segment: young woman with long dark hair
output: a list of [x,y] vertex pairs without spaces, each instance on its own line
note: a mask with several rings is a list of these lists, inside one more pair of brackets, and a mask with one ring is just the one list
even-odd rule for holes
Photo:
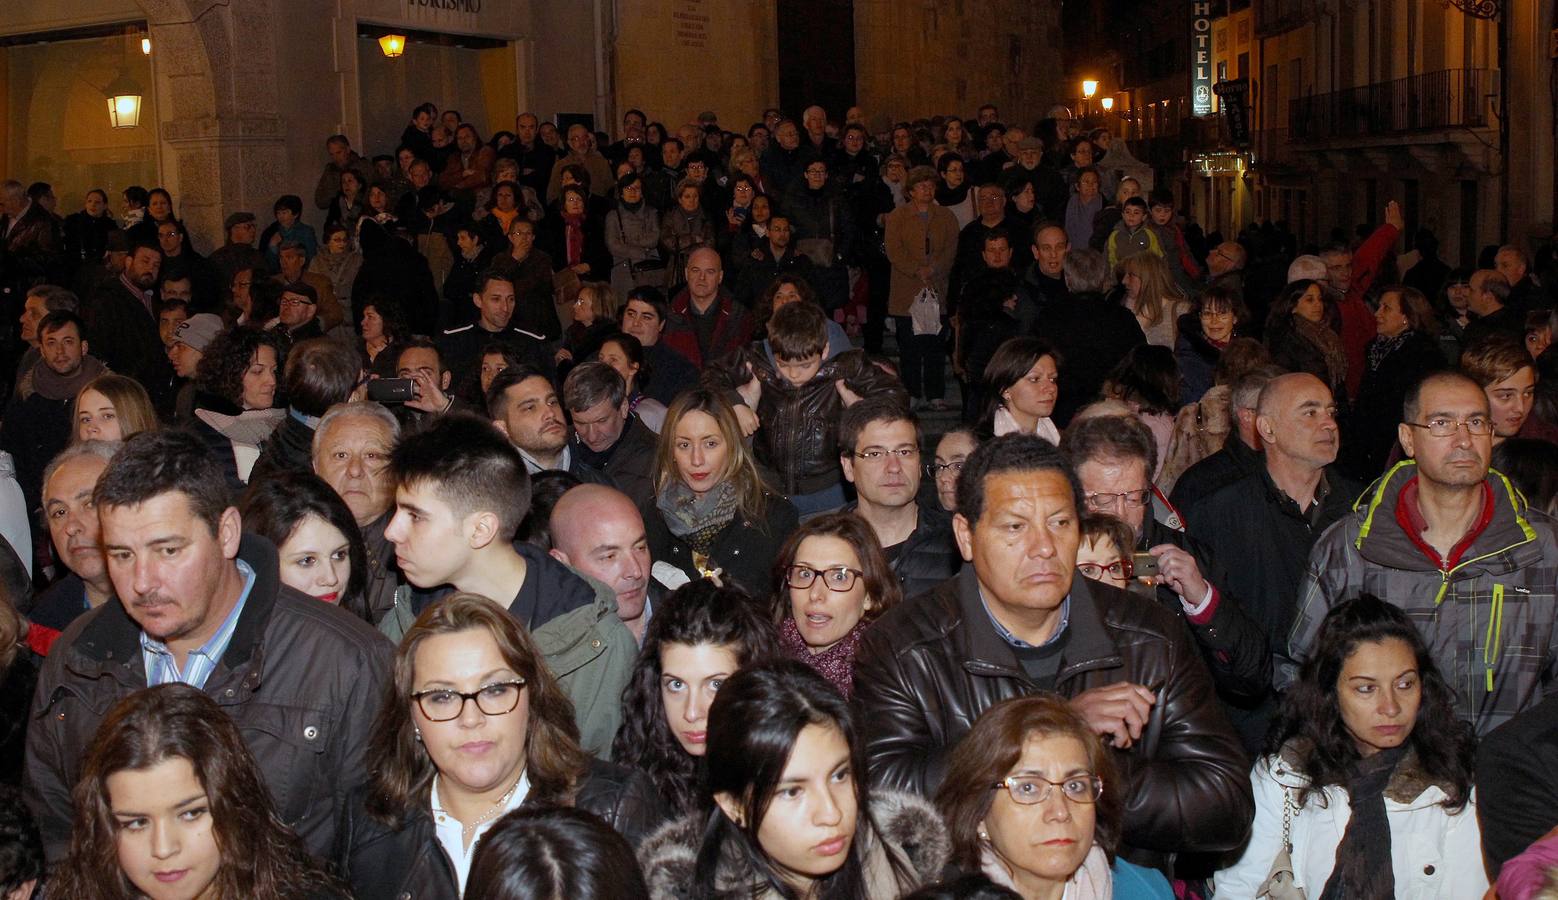
[[870,791],[853,709],[817,672],[794,660],[781,660],[741,670],[722,687],[711,710],[701,809],[659,831],[640,847],[640,856],[653,900],[742,896],[770,900],[891,900],[937,877],[948,857],[946,830],[935,810],[917,796]]
[[1239,860],[1216,876],[1217,897],[1255,897],[1272,872],[1274,859],[1289,846],[1293,883],[1310,897],[1375,897],[1452,898],[1481,897],[1487,888],[1472,779],[1474,740],[1470,727],[1456,717],[1451,690],[1435,666],[1416,625],[1398,607],[1369,595],[1334,606],[1323,622],[1314,651],[1285,697],[1271,731],[1267,754],[1251,773],[1257,809],[1251,839]]
[[655,605],[635,667],[623,697],[623,719],[611,751],[614,761],[649,774],[667,803],[679,814],[691,811],[696,805],[698,768],[706,747],[709,705],[724,681],[745,665],[779,656],[777,632],[758,604],[741,591],[701,579],[681,587]]

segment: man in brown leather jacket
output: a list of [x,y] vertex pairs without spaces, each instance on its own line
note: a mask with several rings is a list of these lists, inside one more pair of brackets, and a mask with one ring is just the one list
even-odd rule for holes
[[855,685],[872,780],[881,786],[933,794],[944,775],[949,753],[984,710],[1004,699],[1047,689],[1063,694],[1115,751],[1125,809],[1121,852],[1134,862],[1168,868],[1175,853],[1229,850],[1245,841],[1254,814],[1247,760],[1215,698],[1211,680],[1183,625],[1169,611],[1118,589],[1074,577],[1082,492],[1064,456],[1045,440],[1023,434],[988,441],[970,456],[960,474],[954,532],[966,565],[956,578],[891,610],[866,632],[856,656]]

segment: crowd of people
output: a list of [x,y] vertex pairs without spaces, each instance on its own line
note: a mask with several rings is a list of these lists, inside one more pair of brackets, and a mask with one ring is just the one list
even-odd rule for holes
[[233,210],[216,250],[200,255],[167,190],[125,189],[122,218],[99,189],[63,219],[49,184],[0,183],[0,305],[18,327],[0,440],[0,898],[862,898],[1445,898],[1558,896],[1558,605],[1558,350],[1550,350],[1558,295],[1552,255],[1491,246],[1475,268],[1452,268],[1392,201],[1379,224],[1306,248],[1279,222],[1209,236],[1177,210],[1174,194],[1107,166],[1111,136],[1057,110],[1030,129],[1002,123],[996,106],[869,131],[858,107],[834,124],[819,107],[729,130],[711,112],[673,131],[629,109],[617,138],[524,115],[488,141],[456,111],[422,105],[391,154],[362,157],[338,134],[311,197],[278,197],[269,223]]

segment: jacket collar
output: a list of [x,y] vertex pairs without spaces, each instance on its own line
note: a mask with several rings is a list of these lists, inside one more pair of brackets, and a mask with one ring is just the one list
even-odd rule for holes
[[[722,319],[732,314],[733,310],[733,296],[722,285],[718,290],[716,302],[717,315]],[[672,312],[688,317],[692,316],[690,291],[685,288],[677,294],[672,303]]]
[[[970,563],[962,568],[954,581],[960,620],[953,626],[952,642],[964,669],[972,674],[1027,678],[1012,649],[999,635],[991,623],[980,593],[975,567]],[[1062,651],[1058,681],[1090,669],[1120,665],[1121,659],[1118,648],[1105,629],[1104,621],[1092,595],[1093,588],[1084,578],[1074,576],[1069,595],[1071,604],[1065,645]]]
[[[1425,571],[1433,566],[1402,530],[1394,514],[1402,490],[1418,473],[1416,461],[1408,459],[1389,470],[1354,504],[1354,511],[1362,518],[1354,545],[1364,559],[1385,567],[1409,571]],[[1504,553],[1535,542],[1538,535],[1527,518],[1525,500],[1503,474],[1490,468],[1484,482],[1492,494],[1492,516],[1487,526],[1462,555],[1458,567]],[[1501,570],[1518,566],[1516,560],[1508,560]]]
[[[254,570],[256,580],[242,611],[231,640],[221,660],[222,666],[231,669],[250,661],[269,622],[280,589],[277,551],[273,544],[261,536],[243,533],[238,556]],[[128,614],[119,598],[115,596],[110,598],[72,644],[71,651],[90,663],[102,666],[122,664],[139,665],[141,628]]]

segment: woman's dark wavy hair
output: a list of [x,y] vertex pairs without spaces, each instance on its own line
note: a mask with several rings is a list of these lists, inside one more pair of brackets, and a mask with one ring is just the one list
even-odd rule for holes
[[1266,333],[1288,327],[1290,319],[1296,315],[1296,304],[1312,285],[1320,285],[1325,314],[1323,324],[1339,333],[1340,327],[1340,314],[1334,294],[1325,283],[1309,279],[1302,279],[1286,285],[1279,293],[1269,309],[1266,322]]
[[652,368],[644,353],[641,341],[635,336],[622,332],[615,332],[602,339],[601,344],[603,348],[606,343],[616,344],[627,359],[639,367],[633,378],[633,383],[628,386],[630,398],[633,394],[642,394],[653,373]]
[[787,271],[776,276],[758,298],[753,311],[753,321],[755,325],[753,335],[754,340],[760,340],[767,337],[767,328],[774,311],[774,298],[780,288],[787,284],[792,285],[800,296],[801,301],[817,305],[818,298],[815,290],[806,278]]
[[[809,724],[838,729],[850,750],[852,778],[858,808],[856,836],[840,869],[816,881],[815,900],[855,900],[869,895],[861,850],[866,831],[882,834],[869,809],[870,792],[863,749],[852,707],[827,680],[800,661],[783,659],[743,668],[721,687],[710,708],[704,784],[700,798],[707,813],[690,893],[693,900],[714,900],[725,895],[718,891],[715,877],[721,861],[733,853],[766,883],[762,886],[789,900],[796,897],[759,843],[758,833],[801,730]],[[916,887],[915,878],[896,854],[887,854],[901,893]],[[737,825],[713,800],[721,793],[738,799],[745,824]]]
[[631,845],[608,824],[587,811],[565,807],[522,808],[501,817],[477,844],[464,896],[468,900],[535,900],[539,898],[569,898],[573,900],[649,900],[650,895]]
[[667,644],[699,645],[706,644],[732,647],[739,668],[780,656],[777,631],[763,609],[737,586],[717,587],[710,581],[701,578],[670,593],[655,607],[630,679],[623,692],[623,718],[613,744],[612,759],[620,764],[644,770],[656,784],[665,800],[679,813],[693,809],[698,799],[699,759],[685,752],[667,723],[661,694],[662,652]]
[[238,505],[244,530],[263,536],[272,542],[279,550],[306,516],[315,515],[337,528],[347,538],[350,566],[349,579],[339,599],[339,605],[365,621],[372,622],[364,594],[367,570],[366,550],[363,537],[349,508],[330,486],[316,475],[307,471],[288,471],[266,478],[253,480],[240,498]]
[[218,334],[207,347],[197,367],[196,382],[200,390],[223,398],[241,407],[243,387],[242,379],[260,347],[269,346],[276,352],[279,382],[282,353],[277,336],[254,325],[233,326]]
[[1300,805],[1327,786],[1346,784],[1352,766],[1360,757],[1354,739],[1344,725],[1337,700],[1338,680],[1345,662],[1362,644],[1398,639],[1410,646],[1416,660],[1422,700],[1407,744],[1417,753],[1419,767],[1436,783],[1447,785],[1444,807],[1455,812],[1466,804],[1471,789],[1475,741],[1470,727],[1456,716],[1452,692],[1436,667],[1416,626],[1396,605],[1366,594],[1334,606],[1322,622],[1312,656],[1302,666],[1299,679],[1285,696],[1268,736],[1268,753],[1276,754],[1294,740],[1309,745],[1301,767],[1310,784],[1297,797]]
[[787,573],[804,541],[811,537],[830,537],[847,542],[860,561],[867,601],[862,621],[870,623],[903,600],[902,584],[894,573],[873,528],[854,512],[842,511],[817,516],[801,524],[784,542],[773,564],[772,575],[774,590],[771,614],[776,622],[781,622],[792,614],[789,589],[786,583]]
[[1061,362],[1060,355],[1053,346],[1041,338],[1033,337],[1013,337],[1000,344],[985,367],[982,387],[987,400],[980,421],[988,426],[982,433],[987,436],[991,433],[988,427],[997,409],[1003,404],[1002,393],[1023,378],[1043,357],[1048,356],[1059,366]]
[[73,790],[74,824],[68,858],[49,885],[49,897],[73,900],[131,900],[143,896],[124,875],[117,856],[118,825],[112,811],[108,778],[122,771],[144,770],[176,757],[188,760],[205,791],[215,840],[222,858],[216,880],[219,896],[273,899],[347,893],[309,854],[299,838],[279,819],[259,769],[235,723],[204,692],[179,682],[138,691],[116,703],[95,733],[81,776]]

